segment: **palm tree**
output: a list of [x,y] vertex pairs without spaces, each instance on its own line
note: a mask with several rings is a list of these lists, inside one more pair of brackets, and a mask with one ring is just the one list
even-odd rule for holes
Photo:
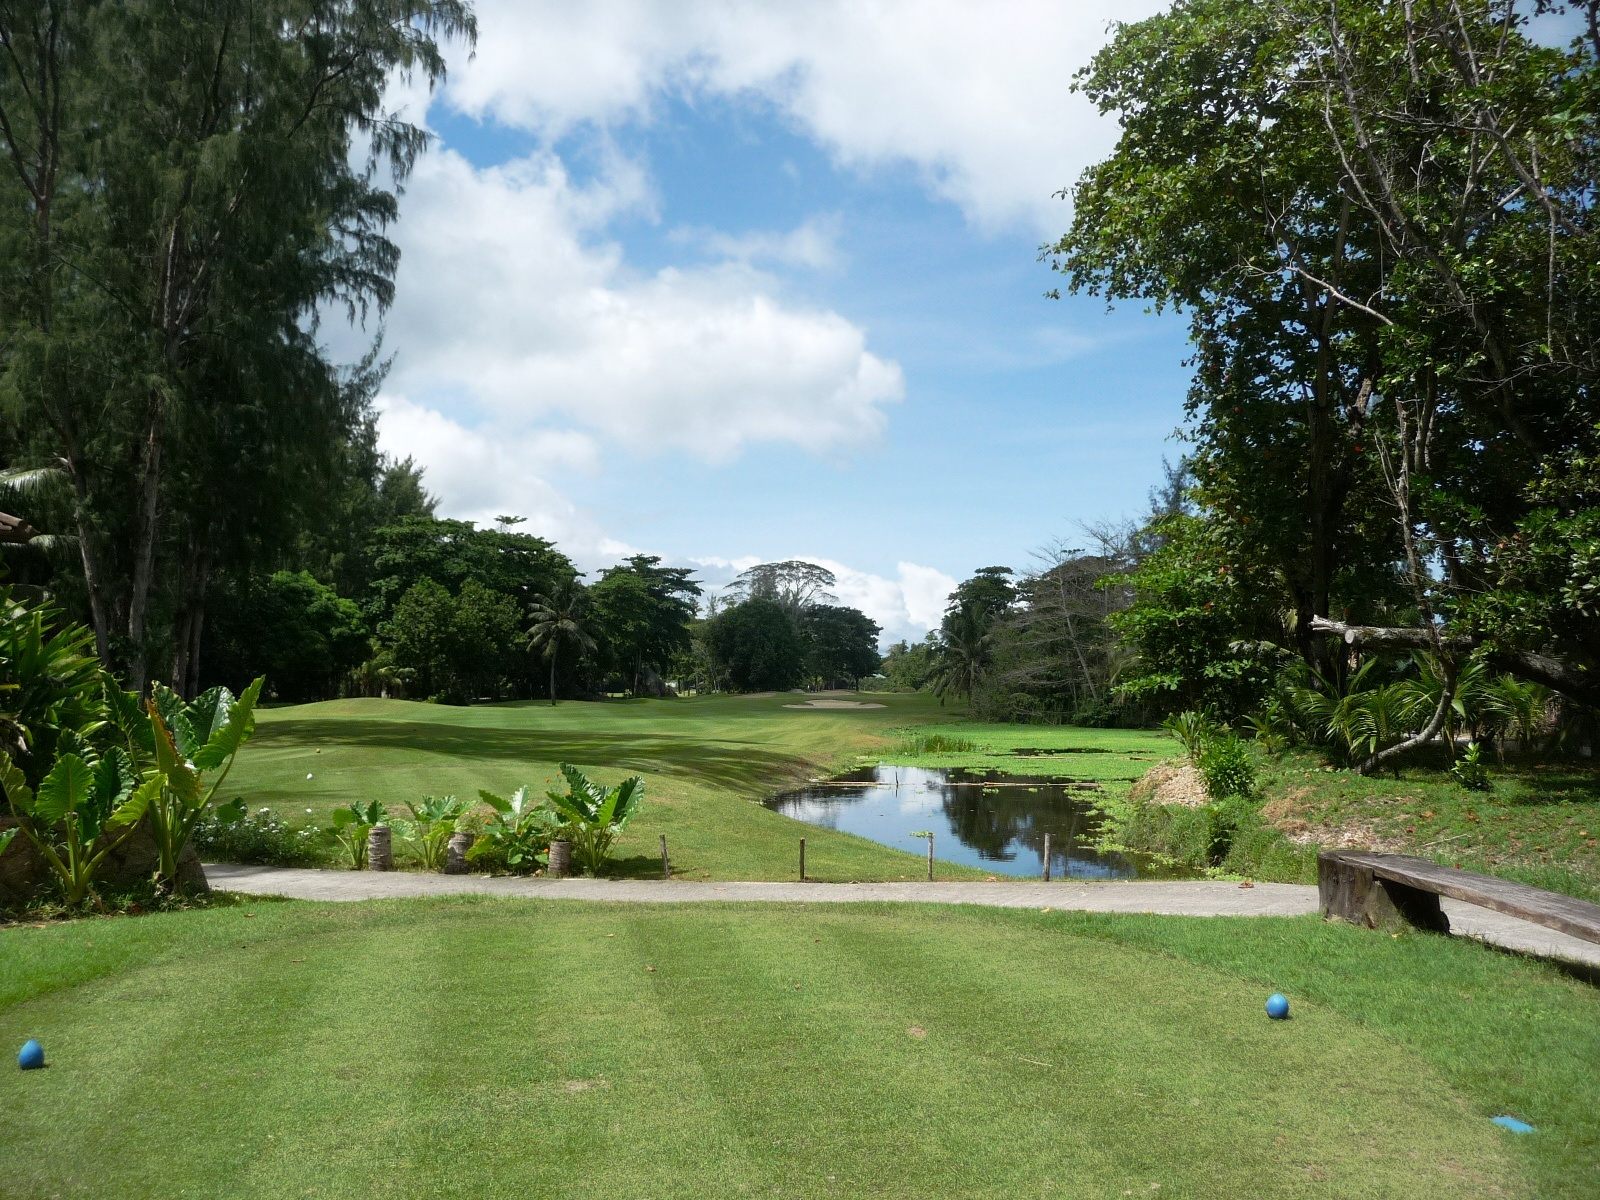
[[977,603],[970,603],[948,614],[943,625],[942,642],[938,661],[933,673],[933,691],[943,705],[946,695],[971,697],[987,674],[992,658],[992,638],[984,612]]
[[573,642],[581,649],[594,650],[596,643],[580,622],[588,607],[588,595],[576,579],[571,579],[546,593],[535,594],[530,614],[532,623],[526,635],[527,645],[548,655],[550,662],[550,703],[556,705],[556,670],[558,653],[563,642]]

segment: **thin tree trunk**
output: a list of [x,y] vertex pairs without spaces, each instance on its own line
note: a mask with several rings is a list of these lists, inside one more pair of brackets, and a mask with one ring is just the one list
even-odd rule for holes
[[70,456],[66,462],[75,492],[74,518],[96,644],[97,654],[103,666],[110,668],[109,627],[98,555],[88,517],[87,489],[81,468]]
[[143,693],[147,680],[147,670],[145,642],[150,591],[153,577],[159,518],[159,497],[163,444],[162,402],[156,398],[152,412],[144,457],[135,560],[129,599],[128,632],[130,643],[129,681],[134,691]]
[[557,649],[553,640],[551,646],[550,687],[550,702],[552,707],[556,706],[556,667]]

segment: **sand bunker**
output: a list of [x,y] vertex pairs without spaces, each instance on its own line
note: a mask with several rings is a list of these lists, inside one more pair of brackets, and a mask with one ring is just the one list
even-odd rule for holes
[[802,704],[787,704],[783,706],[787,709],[880,709],[886,706],[880,703],[830,699],[814,699]]

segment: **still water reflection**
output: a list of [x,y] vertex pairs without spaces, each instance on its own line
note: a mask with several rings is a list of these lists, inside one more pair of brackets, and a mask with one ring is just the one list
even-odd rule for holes
[[1059,878],[1114,879],[1137,877],[1140,865],[1134,856],[1098,853],[1093,847],[1100,819],[1093,807],[1094,787],[1058,777],[972,774],[963,770],[881,765],[777,796],[766,803],[770,808],[809,823],[848,832],[902,849],[925,853],[926,842],[910,836],[916,830],[933,830],[937,859],[980,867],[998,875],[1041,876],[1044,837],[1051,836],[1052,875]]

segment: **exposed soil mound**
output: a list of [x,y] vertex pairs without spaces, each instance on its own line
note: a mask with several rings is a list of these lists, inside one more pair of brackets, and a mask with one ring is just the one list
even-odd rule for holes
[[1129,795],[1132,800],[1160,805],[1178,805],[1197,807],[1206,804],[1208,799],[1201,773],[1191,764],[1179,758],[1161,762],[1152,767],[1133,785]]

